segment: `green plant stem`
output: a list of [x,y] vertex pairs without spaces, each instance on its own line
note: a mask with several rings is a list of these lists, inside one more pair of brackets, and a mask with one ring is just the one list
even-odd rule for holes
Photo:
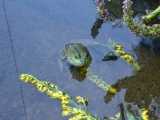
[[133,16],[133,10],[132,12],[131,6],[133,2],[130,0],[124,0],[123,3],[123,18],[127,27],[131,28],[130,29],[135,35],[143,37],[156,38],[160,37],[160,24],[154,24],[151,26],[143,24],[137,24],[133,19],[132,14]]
[[146,22],[149,21],[160,14],[160,6],[152,12],[147,15],[142,17],[142,19],[146,21]]

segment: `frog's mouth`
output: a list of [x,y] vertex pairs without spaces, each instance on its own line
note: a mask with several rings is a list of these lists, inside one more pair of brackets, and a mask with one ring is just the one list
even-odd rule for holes
[[85,61],[83,60],[84,61],[80,60],[70,60],[71,64],[76,65],[74,66],[80,67],[85,66]]
[[87,61],[89,60],[80,59],[76,60],[75,59],[71,59],[69,60],[71,64],[75,65],[77,67],[85,67],[83,66],[89,67],[91,62]]

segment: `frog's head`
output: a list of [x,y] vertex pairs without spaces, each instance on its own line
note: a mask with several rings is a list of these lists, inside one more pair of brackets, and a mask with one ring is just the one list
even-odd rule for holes
[[68,60],[74,65],[78,67],[82,67],[85,66],[89,67],[90,64],[92,59],[89,53],[90,52],[78,52],[78,53],[75,51],[74,51],[68,56]]

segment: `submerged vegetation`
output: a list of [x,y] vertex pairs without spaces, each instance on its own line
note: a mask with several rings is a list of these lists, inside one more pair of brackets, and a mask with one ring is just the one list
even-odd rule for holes
[[94,83],[99,87],[108,92],[114,94],[117,92],[116,88],[115,88],[112,86],[108,84],[97,76],[98,75],[95,75],[91,69],[89,69],[87,75],[88,80],[89,80]]

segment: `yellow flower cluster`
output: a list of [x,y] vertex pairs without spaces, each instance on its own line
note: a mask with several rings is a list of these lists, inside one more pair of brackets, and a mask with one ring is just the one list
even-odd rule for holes
[[141,111],[141,116],[143,120],[149,120],[148,112],[149,111],[144,108],[141,109],[142,113]]
[[[33,85],[37,87],[37,89],[41,92],[46,92],[48,96],[50,96],[52,98],[61,100],[62,107],[63,111],[62,112],[62,116],[65,116],[74,115],[73,117],[68,120],[79,120],[86,119],[88,120],[89,117],[89,120],[97,120],[100,118],[96,118],[90,115],[87,110],[86,108],[86,104],[84,103],[88,102],[88,99],[80,97],[81,96],[76,97],[76,101],[79,103],[83,103],[84,106],[81,106],[77,104],[72,100],[71,96],[70,96],[67,94],[66,94],[58,89],[58,87],[53,84],[51,84],[48,82],[44,82],[40,81],[34,77],[30,75],[26,74],[22,74],[21,76],[20,74],[20,79],[25,82]],[[70,104],[73,103],[72,107],[68,105]]]
[[114,45],[116,53],[120,54],[120,57],[128,63],[134,68],[136,69],[134,70],[138,70],[136,71],[141,70],[141,68],[138,64],[134,59],[133,56],[132,56],[128,54],[124,51],[122,50],[123,46],[119,44],[115,44],[115,47]]
[[109,93],[113,93],[113,94],[117,92],[117,89],[111,86],[110,87],[108,91]]
[[81,67],[80,70],[80,75],[82,75],[86,76],[87,74],[87,72],[88,66],[83,66],[85,67]]
[[78,103],[83,103],[85,106],[86,102],[87,104],[89,100],[87,99],[89,98],[83,98],[79,96],[78,97],[77,95],[76,100]]

